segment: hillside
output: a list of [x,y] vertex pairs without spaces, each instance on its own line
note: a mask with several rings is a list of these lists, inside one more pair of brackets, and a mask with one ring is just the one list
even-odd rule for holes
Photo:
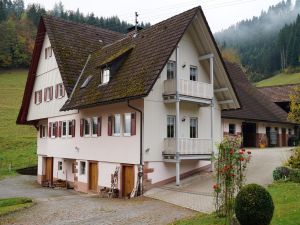
[[[27,71],[23,70],[12,70],[10,71],[0,71],[0,122],[0,178],[8,174],[14,174],[16,169],[32,165],[36,165],[37,161],[36,152],[36,130],[31,126],[16,126],[16,120],[21,103],[27,75]],[[12,163],[12,172],[9,173],[9,164]]]
[[281,73],[272,77],[261,81],[257,83],[256,84],[257,87],[273,86],[276,85],[295,84],[300,83],[300,73],[296,73],[290,74]]

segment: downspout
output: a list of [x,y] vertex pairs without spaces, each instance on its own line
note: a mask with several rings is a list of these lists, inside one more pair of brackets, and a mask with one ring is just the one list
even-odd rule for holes
[[138,196],[143,194],[143,184],[142,186],[143,180],[143,112],[139,109],[129,104],[131,103],[127,99],[128,107],[133,109],[139,112],[140,114],[140,162],[138,176],[139,180],[138,195]]

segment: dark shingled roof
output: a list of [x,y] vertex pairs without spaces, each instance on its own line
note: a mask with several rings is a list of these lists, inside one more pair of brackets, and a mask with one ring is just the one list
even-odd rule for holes
[[[63,106],[62,110],[68,110],[76,108],[83,108],[114,101],[115,102],[147,96],[161,72],[164,66],[191,22],[200,8],[196,7],[152,26],[150,28],[140,31],[136,37],[128,36],[104,47],[92,53],[90,58],[79,82],[75,89],[70,101]],[[118,70],[111,78],[110,83],[98,87],[100,80],[100,71],[99,67],[104,64],[121,56],[126,53],[127,55]],[[80,88],[82,84],[89,75],[94,75],[87,88]]]
[[288,85],[281,85],[265,87],[259,87],[258,90],[266,96],[270,98],[272,102],[290,102],[290,97],[288,96],[294,92],[294,88],[298,86],[300,86],[300,84],[292,84]]
[[124,34],[119,33],[88,25],[68,21],[47,15],[42,17],[42,21],[45,23],[46,31],[49,37],[58,65],[68,95],[70,95],[73,88],[84,65],[89,53],[101,48],[106,45],[124,37]]
[[227,62],[226,61],[226,65],[229,75],[231,78],[240,100],[242,107],[241,109],[233,110],[226,110],[222,111],[222,118],[231,118],[249,120],[263,121],[281,123],[291,123],[287,121],[287,113],[274,103],[249,82],[244,73],[239,65]]

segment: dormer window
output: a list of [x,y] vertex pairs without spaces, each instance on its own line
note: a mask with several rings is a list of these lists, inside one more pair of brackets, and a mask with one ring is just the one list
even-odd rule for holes
[[109,82],[110,78],[110,69],[108,68],[103,68],[101,71],[101,79],[100,83],[103,84],[107,84]]

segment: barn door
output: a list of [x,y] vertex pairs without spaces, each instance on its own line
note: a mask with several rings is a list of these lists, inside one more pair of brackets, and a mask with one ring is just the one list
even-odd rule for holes
[[89,188],[91,191],[95,191],[95,192],[97,191],[98,181],[98,165],[95,161],[95,164],[94,162],[90,162],[89,165]]
[[46,171],[45,178],[46,180],[49,184],[49,186],[52,186],[53,178],[53,157],[47,157],[46,160]]
[[123,197],[129,197],[134,187],[134,167],[129,165],[124,165],[122,168],[122,189]]

